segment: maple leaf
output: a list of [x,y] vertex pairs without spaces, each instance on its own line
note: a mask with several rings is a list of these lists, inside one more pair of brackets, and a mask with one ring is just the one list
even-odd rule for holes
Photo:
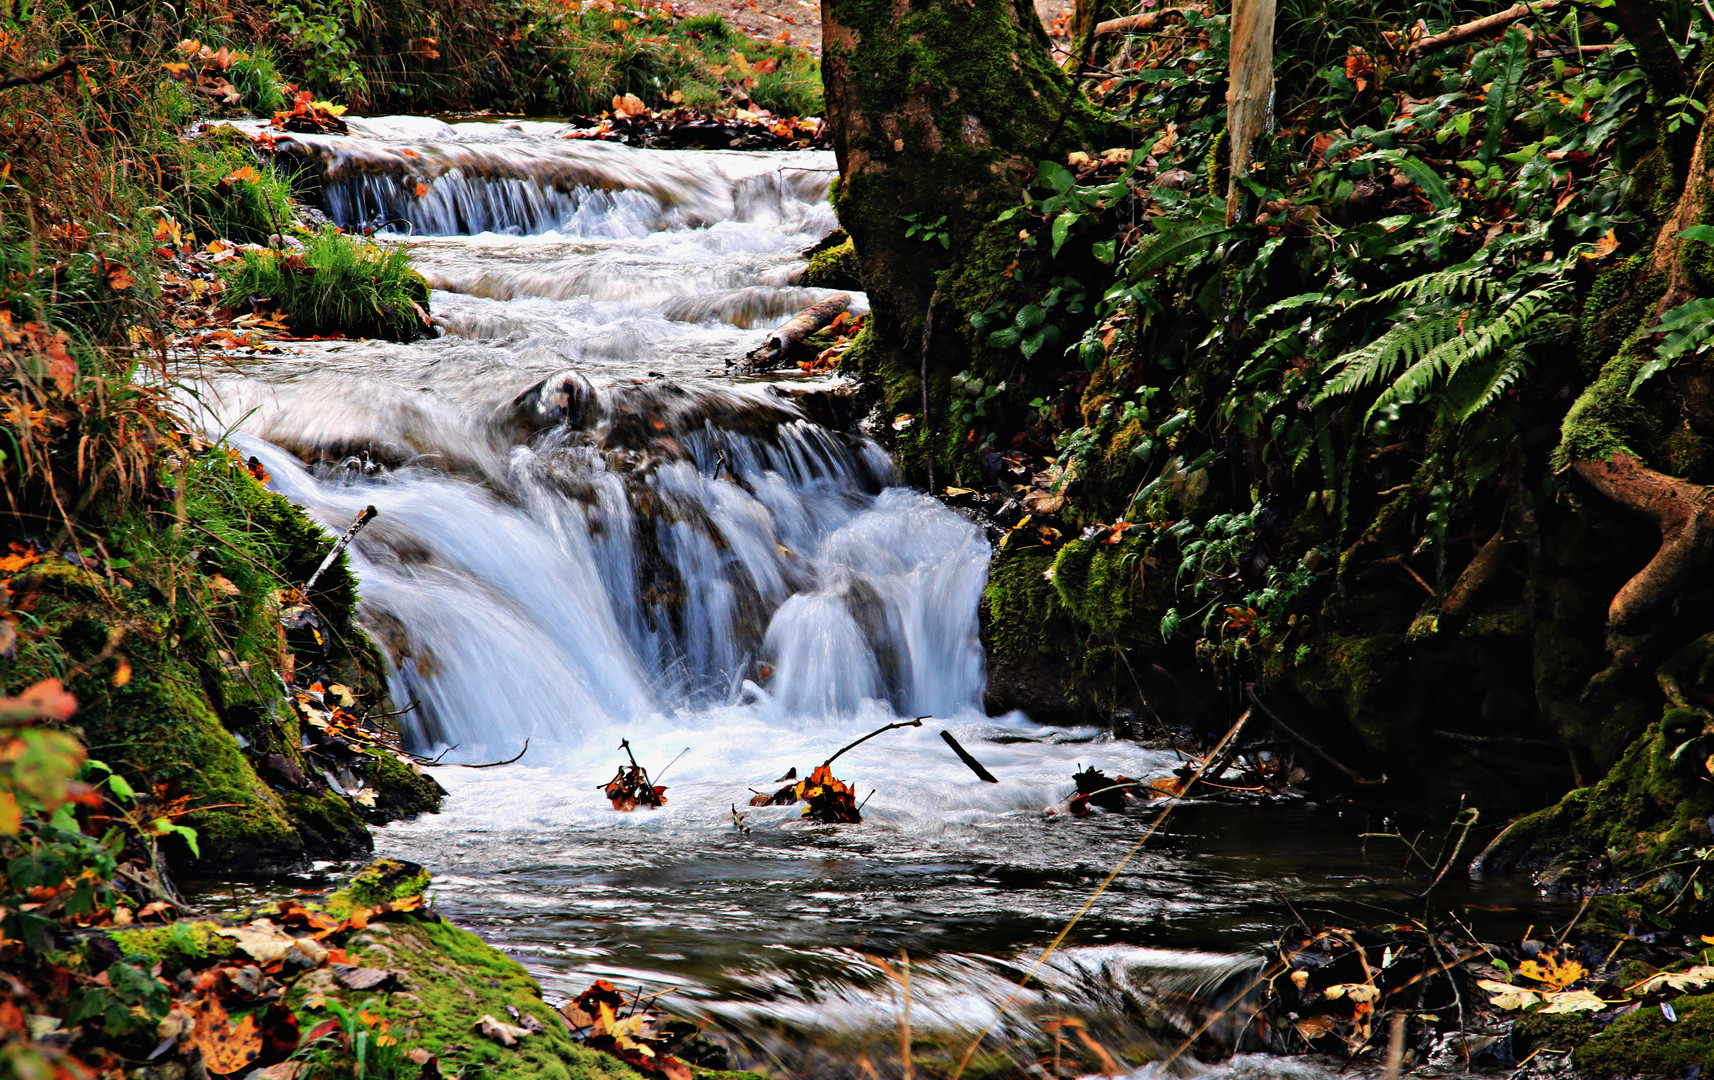
[[1518,974],[1533,981],[1542,983],[1550,990],[1562,990],[1586,976],[1589,972],[1582,963],[1574,959],[1561,962],[1555,952],[1546,949],[1540,956],[1540,960],[1525,960],[1519,965]]
[[220,1075],[229,1075],[240,1072],[253,1063],[261,1054],[263,1037],[254,1015],[246,1015],[234,1026],[227,1011],[216,997],[208,995],[192,1005],[194,1020],[190,1043],[201,1052],[203,1062],[208,1072]]

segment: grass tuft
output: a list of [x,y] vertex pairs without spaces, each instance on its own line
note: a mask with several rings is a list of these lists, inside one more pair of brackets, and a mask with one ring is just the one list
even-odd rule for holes
[[259,307],[283,310],[292,329],[301,335],[338,334],[409,341],[428,336],[426,281],[411,268],[408,248],[361,241],[330,227],[310,237],[302,251],[250,250],[223,275],[228,297],[245,298]]

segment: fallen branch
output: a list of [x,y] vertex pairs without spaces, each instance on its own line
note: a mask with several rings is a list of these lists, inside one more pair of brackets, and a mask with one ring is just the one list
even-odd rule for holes
[[983,765],[967,752],[951,733],[943,729],[940,734],[943,739],[955,753],[976,775],[980,780],[990,783],[999,783],[998,779],[991,774]]
[[1500,12],[1452,28],[1445,32],[1418,40],[1410,46],[1410,53],[1419,56],[1438,50],[1453,47],[1475,38],[1502,31],[1514,23],[1533,13],[1537,13],[1557,7],[1561,0],[1541,0],[1535,3],[1519,3]]
[[1632,455],[1618,451],[1604,460],[1578,460],[1571,463],[1572,470],[1608,499],[1653,521],[1661,534],[1661,545],[1654,557],[1619,590],[1608,607],[1608,625],[1611,630],[1626,629],[1677,598],[1686,579],[1707,560],[1710,538],[1714,536],[1714,489],[1662,474],[1646,467]]
[[1273,724],[1293,740],[1312,752],[1326,763],[1345,775],[1355,784],[1366,786],[1377,786],[1387,784],[1388,778],[1384,773],[1377,779],[1369,779],[1335,759],[1329,753],[1300,735],[1287,725],[1270,709],[1261,701],[1252,684],[1246,686],[1248,695],[1256,707],[1260,708]]
[[1143,33],[1154,29],[1156,25],[1170,17],[1182,19],[1187,13],[1205,14],[1204,9],[1197,7],[1177,7],[1120,17],[1098,23],[1094,31],[1096,37],[1133,33]]
[[511,764],[520,760],[527,751],[530,741],[527,737],[522,748],[515,757],[501,761],[471,764],[461,763],[448,763],[448,767],[460,767],[478,769],[496,767]]
[[0,90],[25,85],[36,85],[49,81],[73,70],[77,67],[76,61],[68,57],[63,59],[54,65],[37,73],[10,75],[0,79]]
[[378,514],[377,510],[372,504],[364,508],[346,531],[334,545],[319,567],[300,590],[302,596],[307,597],[320,577],[333,565],[362,528]]
[[866,741],[872,738],[891,730],[907,727],[922,727],[922,721],[932,717],[922,716],[908,721],[902,721],[891,723],[865,735],[841,748],[822,763],[822,768],[829,768],[838,757]]
[[788,351],[808,337],[825,328],[850,306],[851,296],[841,291],[808,307],[771,333],[764,343],[735,363],[728,364],[741,372],[764,370],[772,367],[784,360]]

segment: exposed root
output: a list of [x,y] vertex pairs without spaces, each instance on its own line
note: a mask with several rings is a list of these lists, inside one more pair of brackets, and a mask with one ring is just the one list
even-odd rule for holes
[[1694,484],[1651,470],[1631,455],[1619,451],[1603,460],[1576,460],[1570,467],[1596,490],[1614,502],[1653,520],[1661,532],[1662,545],[1651,561],[1619,590],[1608,607],[1609,632],[1628,630],[1674,600],[1688,576],[1705,561],[1714,527],[1714,489]]

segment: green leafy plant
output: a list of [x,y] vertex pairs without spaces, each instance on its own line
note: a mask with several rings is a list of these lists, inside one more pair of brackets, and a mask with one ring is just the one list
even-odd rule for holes
[[950,236],[944,227],[948,216],[944,214],[933,221],[920,220],[927,215],[909,214],[901,215],[901,219],[910,223],[906,231],[906,237],[917,239],[926,243],[939,243],[944,250],[950,248]]

